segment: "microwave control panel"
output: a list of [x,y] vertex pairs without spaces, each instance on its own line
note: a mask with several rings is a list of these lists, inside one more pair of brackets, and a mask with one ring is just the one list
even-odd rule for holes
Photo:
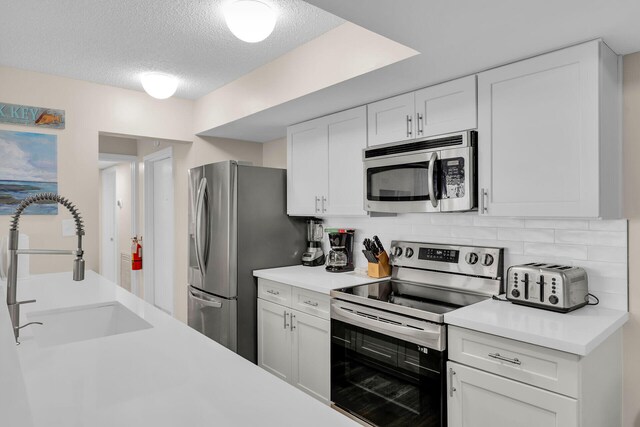
[[441,187],[441,198],[445,199],[456,198],[461,198],[465,196],[465,159],[461,157],[455,158],[447,158],[441,160],[441,168],[442,174]]

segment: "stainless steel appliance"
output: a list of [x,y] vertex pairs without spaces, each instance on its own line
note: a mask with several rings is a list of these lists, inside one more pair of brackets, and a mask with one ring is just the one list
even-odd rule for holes
[[352,229],[327,229],[329,242],[331,247],[327,260],[326,269],[329,272],[346,272],[354,270],[353,249],[354,234],[356,230]]
[[305,222],[286,215],[286,170],[241,165],[234,161],[227,161],[194,168],[189,171],[189,215],[188,324],[192,327],[251,361],[256,362],[257,294],[252,271],[257,269],[298,264],[305,245]]
[[443,245],[417,242],[393,241],[390,252],[393,266],[391,279],[383,282],[340,289],[331,292],[331,399],[337,407],[371,424],[379,426],[413,426],[446,427],[446,326],[443,321],[445,313],[501,293],[503,285],[503,248]]
[[439,212],[468,211],[477,207],[477,192],[476,159],[477,131],[468,131],[438,136],[416,141],[389,144],[363,149],[365,202],[365,210],[369,211],[398,213],[411,212]]
[[516,304],[527,305],[560,312],[568,312],[587,305],[589,296],[587,275],[584,269],[577,267],[543,263],[528,263],[509,267],[507,275],[507,299]]
[[325,256],[322,247],[322,243],[324,231],[321,219],[311,218],[306,220],[307,228],[307,247],[301,258],[302,265],[309,266],[320,266],[325,264]]

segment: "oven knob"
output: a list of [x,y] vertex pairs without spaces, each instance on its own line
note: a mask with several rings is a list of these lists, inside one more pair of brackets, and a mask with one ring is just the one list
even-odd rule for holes
[[477,254],[473,252],[470,252],[465,256],[467,263],[472,265],[477,263],[479,258]]
[[414,252],[412,248],[406,248],[405,252],[405,256],[408,258],[411,258],[413,256]]
[[555,295],[553,295],[549,297],[549,302],[554,305],[558,303],[559,301],[558,297]]
[[513,289],[511,293],[511,294],[514,298],[518,298],[520,295],[520,293],[517,289]]
[[489,254],[485,254],[482,261],[482,265],[487,266],[491,266],[489,265],[493,264],[494,258],[493,256]]
[[394,247],[393,250],[393,255],[397,257],[401,256],[403,251],[401,247]]

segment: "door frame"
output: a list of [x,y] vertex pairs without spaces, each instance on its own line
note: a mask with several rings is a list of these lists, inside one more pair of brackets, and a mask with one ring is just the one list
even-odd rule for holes
[[[104,153],[99,153],[99,160],[110,161],[116,161],[122,163],[130,162],[130,193],[131,197],[129,202],[131,208],[131,212],[130,225],[131,223],[130,237],[136,236],[138,233],[138,173],[139,169],[137,156],[133,155],[128,155]],[[140,296],[140,290],[138,284],[138,272],[131,270],[131,290],[133,294]],[[118,275],[120,274],[120,268],[119,255],[116,260]]]
[[143,263],[144,273],[143,277],[144,287],[144,300],[155,306],[154,301],[155,294],[154,281],[155,266],[153,261],[155,255],[153,250],[154,238],[153,228],[154,226],[154,211],[148,207],[153,206],[154,202],[153,163],[160,160],[171,159],[171,174],[170,203],[171,209],[169,215],[170,219],[169,240],[169,259],[165,261],[170,263],[171,277],[171,281],[172,285],[170,291],[173,303],[169,314],[173,316],[174,311],[175,265],[175,215],[174,192],[175,183],[173,157],[173,147],[170,146],[166,148],[143,157],[144,179],[144,230]]
[[105,242],[103,238],[104,222],[105,219],[103,214],[105,209],[104,199],[105,181],[105,175],[112,175],[113,179],[113,194],[114,198],[112,208],[113,206],[113,255],[113,261],[115,269],[113,281],[117,284],[120,273],[119,258],[119,226],[117,218],[117,173],[114,165],[103,169],[100,172],[101,177],[100,200],[100,214],[101,218],[100,225],[100,244],[100,259],[99,263],[101,275],[104,275],[105,271],[104,259],[105,253]]

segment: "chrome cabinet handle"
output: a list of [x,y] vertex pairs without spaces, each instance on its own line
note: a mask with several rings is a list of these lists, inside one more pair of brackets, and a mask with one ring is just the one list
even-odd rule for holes
[[287,318],[288,314],[286,310],[284,312],[284,318],[283,316],[284,322],[284,329],[286,329],[290,326],[289,325],[287,322]]
[[406,118],[407,136],[407,137],[411,137],[412,135],[412,128],[411,123],[412,125],[412,119],[411,115],[407,115]]
[[[481,214],[488,213],[488,192],[485,188],[481,188],[480,191],[480,212]],[[487,202],[485,202],[485,197],[487,198]]]
[[325,203],[327,200],[328,199],[324,196],[323,195],[321,201],[322,212],[326,212]]
[[289,330],[293,331],[296,327],[295,325],[294,327],[294,319],[297,317],[293,314],[291,314],[291,329]]
[[268,293],[276,296],[279,295],[279,291],[274,290],[270,289],[269,288],[266,292]]
[[310,300],[306,300],[308,301],[303,301],[303,303],[311,306],[316,307],[318,306],[318,302],[314,302]]
[[452,397],[453,397],[453,393],[457,390],[456,389],[453,385],[453,376],[457,373],[451,368],[449,368],[449,396]]
[[434,179],[434,175],[436,171],[435,165],[437,160],[437,152],[432,152],[429,162],[428,171],[427,182],[428,186],[429,196],[431,203],[434,208],[438,208],[438,201],[436,197],[435,190]]
[[500,353],[489,353],[488,356],[492,358],[510,363],[517,365],[521,365],[521,361],[517,358],[508,358],[499,354]]
[[423,127],[423,115],[419,113],[417,113],[416,116],[416,121],[417,133],[418,135],[422,135],[424,130]]
[[317,195],[315,198],[315,211],[316,213],[320,212],[318,205],[318,204],[320,200],[320,199]]

